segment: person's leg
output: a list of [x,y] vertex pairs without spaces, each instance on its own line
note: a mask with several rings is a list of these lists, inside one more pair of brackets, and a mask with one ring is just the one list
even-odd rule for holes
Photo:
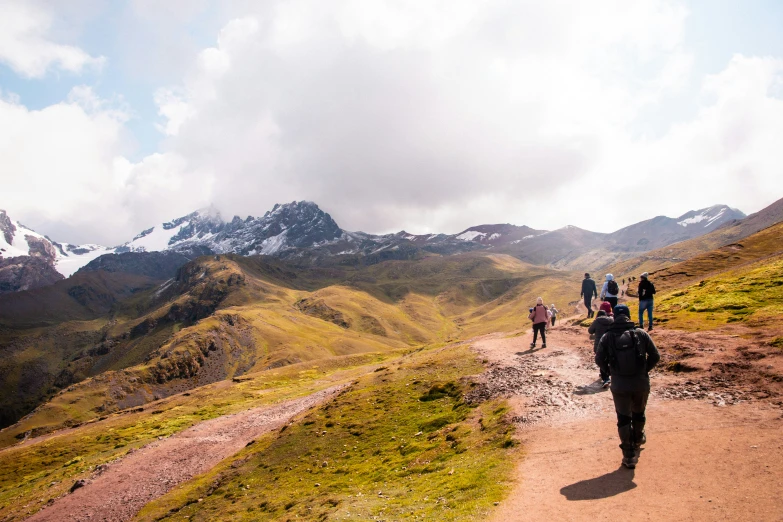
[[618,299],[616,298],[618,297],[607,297],[606,299],[610,304],[612,307],[613,310],[617,305]]
[[634,458],[633,433],[632,430],[632,394],[628,393],[612,391],[612,394],[616,412],[618,433],[620,440],[620,446],[623,455],[622,464],[629,468],[635,467]]
[[640,328],[644,328],[643,314],[644,310],[644,306],[645,301],[640,299],[639,303],[638,322],[638,327]]
[[633,394],[631,408],[632,406],[632,423],[633,441],[635,445],[639,445],[646,441],[646,439],[644,431],[646,423],[646,417],[645,413],[650,391],[648,390],[637,392]]
[[541,329],[542,347],[546,347],[546,336],[545,331],[546,333],[546,327],[547,323],[541,323],[540,326]]
[[584,303],[586,307],[587,310],[588,318],[592,316],[592,314],[591,299],[587,297],[584,297]]
[[531,344],[531,347],[534,347],[537,341],[538,331],[538,326],[539,325],[535,324],[533,326],[533,340]]
[[554,315],[551,319],[551,325],[554,326],[555,326],[556,317]]
[[648,302],[647,310],[648,314],[648,328],[651,330],[653,327],[653,310],[654,302],[651,298]]

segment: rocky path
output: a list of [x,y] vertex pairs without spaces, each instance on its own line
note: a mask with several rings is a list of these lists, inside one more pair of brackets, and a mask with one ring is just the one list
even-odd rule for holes
[[637,520],[730,520],[783,521],[783,422],[779,376],[783,373],[783,355],[762,356],[759,347],[746,346],[743,340],[723,335],[656,331],[653,338],[662,349],[664,365],[671,364],[673,350],[678,358],[690,349],[687,359],[694,369],[690,373],[656,372],[652,378],[653,393],[648,410],[648,439],[636,470],[622,469],[611,393],[599,387],[597,369],[592,361],[592,346],[583,327],[558,326],[548,335],[548,349],[529,350],[530,334],[509,337],[501,335],[485,336],[473,345],[491,365],[475,394],[509,397],[526,454],[516,473],[516,484],[509,498],[500,504],[492,519],[499,522],[534,520],[615,520],[622,517]]
[[332,397],[345,386],[340,385],[300,398],[206,421],[168,438],[152,443],[114,463],[101,469],[81,488],[59,499],[27,520],[32,522],[97,521],[128,521],[147,503],[165,494],[177,485],[209,470],[222,460],[234,454],[260,435],[281,427],[296,415]]

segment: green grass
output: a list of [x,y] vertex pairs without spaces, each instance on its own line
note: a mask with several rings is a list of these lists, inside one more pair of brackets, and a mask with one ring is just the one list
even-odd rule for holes
[[32,444],[7,448],[0,452],[0,520],[7,521],[18,520],[41,508],[46,502],[66,492],[76,479],[85,477],[97,466],[123,456],[131,449],[138,448],[160,437],[165,437],[186,429],[202,421],[260,406],[309,394],[365,373],[368,365],[374,365],[395,356],[400,357],[400,352],[393,354],[367,354],[337,358],[317,364],[297,365],[243,377],[241,383],[223,381],[162,400],[139,411],[132,410],[108,416],[105,420],[85,424],[70,433],[63,433]]
[[778,257],[742,267],[665,294],[656,303],[656,316],[669,327],[694,331],[713,328],[735,323],[756,328],[774,326],[783,316],[783,259]]
[[144,507],[137,520],[244,520],[318,520],[350,518],[356,520],[418,518],[430,520],[472,520],[484,518],[495,501],[501,500],[509,487],[509,477],[520,451],[511,436],[514,427],[506,420],[507,408],[498,400],[471,407],[460,400],[467,383],[462,377],[483,371],[468,347],[428,350],[386,366],[384,370],[368,373],[339,397],[274,434],[264,438],[210,472]]

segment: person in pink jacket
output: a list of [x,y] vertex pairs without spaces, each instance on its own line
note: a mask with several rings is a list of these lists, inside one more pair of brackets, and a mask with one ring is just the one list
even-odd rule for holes
[[535,348],[539,331],[542,339],[542,348],[546,348],[546,338],[545,334],[547,326],[551,317],[551,313],[545,305],[542,297],[538,297],[536,306],[532,310],[529,315],[529,319],[533,322],[533,340],[530,346],[531,348]]

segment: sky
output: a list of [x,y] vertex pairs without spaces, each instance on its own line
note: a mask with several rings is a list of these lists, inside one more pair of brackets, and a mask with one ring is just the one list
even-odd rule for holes
[[783,4],[775,0],[613,0],[575,1],[465,0],[278,0],[117,0],[0,0],[0,206],[18,221],[61,242],[117,245],[155,224],[212,204],[227,218],[262,214],[278,202],[313,200],[345,229],[370,232],[455,233],[477,224],[510,223],[548,230],[570,225],[605,233],[660,214],[676,217],[690,210],[724,203],[750,214],[783,197]]

